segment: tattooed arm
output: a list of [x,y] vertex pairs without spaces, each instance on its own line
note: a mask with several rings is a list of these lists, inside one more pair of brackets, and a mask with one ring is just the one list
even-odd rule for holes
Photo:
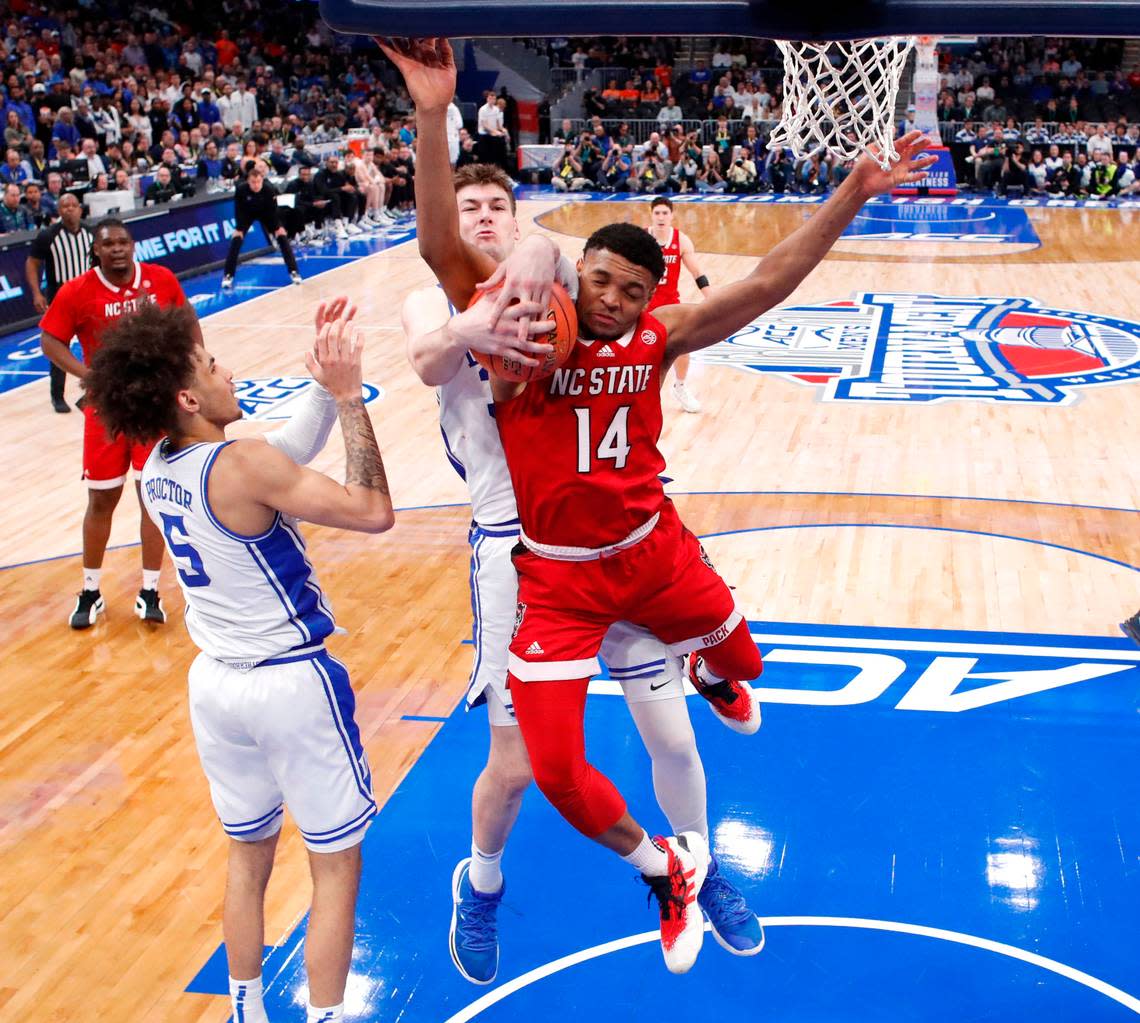
[[318,524],[366,532],[384,532],[394,524],[394,512],[379,448],[362,394],[361,335],[348,319],[342,318],[322,326],[313,352],[305,357],[313,378],[333,395],[342,429],[346,454],[346,479],[343,485],[318,472],[298,465],[281,450],[258,439],[236,441],[223,449],[208,480],[211,509],[226,527],[247,537],[267,530],[276,512]]

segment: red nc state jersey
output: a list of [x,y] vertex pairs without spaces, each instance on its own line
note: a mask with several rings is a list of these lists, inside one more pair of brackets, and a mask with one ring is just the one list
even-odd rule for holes
[[165,307],[186,304],[185,296],[175,275],[163,265],[136,262],[133,279],[122,287],[111,284],[99,268],[95,267],[65,283],[59,290],[39,324],[41,330],[65,342],[77,335],[81,345],[84,363],[88,364],[99,345],[100,336],[107,327],[125,313],[136,311],[150,302]]
[[617,341],[578,340],[567,362],[546,379],[529,383],[518,397],[496,404],[496,418],[515,493],[522,530],[528,538],[549,546],[599,548],[621,541],[661,510],[666,496],[658,476],[666,464],[657,447],[662,425],[660,374],[666,340],[666,329],[649,312],[643,312],[630,333]]
[[651,311],[662,306],[680,303],[679,286],[681,259],[680,232],[674,228],[668,243],[661,248],[665,264],[665,270],[658,283],[647,309]]

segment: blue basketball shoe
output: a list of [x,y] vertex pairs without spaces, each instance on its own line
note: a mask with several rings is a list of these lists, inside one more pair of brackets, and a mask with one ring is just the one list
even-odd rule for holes
[[470,857],[457,863],[452,880],[453,911],[450,925],[449,944],[451,957],[460,974],[470,982],[481,985],[489,985],[494,981],[498,966],[497,911],[505,892],[505,883],[498,893],[488,895],[474,890],[469,879]]
[[698,903],[710,922],[714,938],[724,949],[737,956],[750,956],[759,953],[764,948],[765,936],[761,923],[748,907],[742,893],[720,873],[716,856],[711,856],[705,883],[698,894]]

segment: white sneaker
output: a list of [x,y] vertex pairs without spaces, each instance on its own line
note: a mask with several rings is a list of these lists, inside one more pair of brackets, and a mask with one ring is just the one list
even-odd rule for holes
[[346,225],[346,230],[349,235],[359,235],[363,233],[363,230],[354,223],[350,223]]
[[230,275],[224,275],[221,282],[221,286],[223,290],[229,290],[233,288],[234,277]]
[[341,220],[336,223],[335,231],[337,239],[344,239],[348,237],[348,232],[345,224],[343,220]]
[[295,271],[290,274],[290,279],[292,284],[297,285],[303,284],[303,279],[299,273]]
[[686,973],[694,964],[703,942],[704,920],[697,898],[707,874],[709,854],[706,840],[697,832],[684,832],[677,836],[654,838],[655,842],[666,850],[668,858],[667,874],[659,876],[641,876],[658,900],[660,915],[660,941],[667,969],[674,974]]
[[699,401],[686,388],[684,381],[676,380],[673,385],[673,392],[674,396],[685,412],[695,414],[700,412],[702,407]]

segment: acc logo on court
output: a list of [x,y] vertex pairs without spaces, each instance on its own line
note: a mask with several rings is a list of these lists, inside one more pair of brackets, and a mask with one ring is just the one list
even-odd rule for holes
[[656,332],[651,329],[646,329],[641,332],[640,339],[645,345],[652,345],[656,343],[658,339]]
[[[235,381],[236,393],[244,418],[265,421],[286,420],[293,414],[295,402],[311,387],[317,386],[311,377],[285,377],[258,378]],[[363,386],[363,396],[366,404],[384,397],[384,392],[381,387],[365,382]]]
[[776,373],[823,388],[823,400],[844,401],[930,402],[952,399],[971,399],[997,402],[1069,404],[1080,387],[1119,383],[1140,378],[1140,323],[1124,319],[1042,307],[1033,299],[1004,297],[948,297],[926,294],[860,293],[850,301],[780,308],[755,320],[732,337],[696,356],[702,361],[763,373]]

